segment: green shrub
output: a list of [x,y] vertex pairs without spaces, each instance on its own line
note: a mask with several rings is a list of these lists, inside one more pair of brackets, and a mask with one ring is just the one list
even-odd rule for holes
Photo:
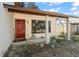
[[63,32],[61,32],[59,36],[60,37],[65,37],[65,33]]
[[54,36],[53,35],[50,39],[50,44],[56,44],[56,37]]
[[79,41],[79,35],[72,35],[71,38],[73,41]]

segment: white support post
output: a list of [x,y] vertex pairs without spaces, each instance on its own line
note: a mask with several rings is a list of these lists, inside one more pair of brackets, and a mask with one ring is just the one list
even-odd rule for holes
[[48,30],[48,15],[46,15],[46,29],[45,38],[45,42],[47,45],[50,41],[48,33],[49,28]]
[[66,25],[67,34],[66,38],[67,40],[71,40],[70,37],[71,39],[70,34],[70,29],[69,18],[67,18],[67,23],[66,21],[67,27]]

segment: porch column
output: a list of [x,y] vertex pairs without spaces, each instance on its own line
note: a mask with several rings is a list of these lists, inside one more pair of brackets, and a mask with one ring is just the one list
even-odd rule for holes
[[47,45],[50,41],[48,33],[49,28],[48,30],[48,15],[46,15],[46,27],[45,38],[45,42]]
[[66,24],[68,25],[66,27],[67,33],[66,39],[68,40],[72,40],[70,38],[70,27],[69,18],[67,18]]

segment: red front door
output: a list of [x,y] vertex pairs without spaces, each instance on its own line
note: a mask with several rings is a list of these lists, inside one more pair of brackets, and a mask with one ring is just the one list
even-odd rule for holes
[[17,19],[16,20],[15,25],[16,23],[15,27],[16,33],[16,39],[17,41],[22,40],[26,39],[25,38],[25,20]]

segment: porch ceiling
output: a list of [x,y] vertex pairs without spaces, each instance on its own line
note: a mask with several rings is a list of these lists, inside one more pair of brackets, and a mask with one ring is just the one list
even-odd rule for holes
[[62,14],[54,12],[42,11],[41,10],[29,9],[21,7],[15,7],[14,5],[4,4],[4,7],[9,9],[7,10],[10,12],[22,13],[27,14],[27,13],[30,14],[42,15],[46,15],[58,17],[69,18],[67,17],[72,17],[79,18],[75,16],[65,15],[67,14]]
[[79,25],[79,23],[69,23],[72,25]]

